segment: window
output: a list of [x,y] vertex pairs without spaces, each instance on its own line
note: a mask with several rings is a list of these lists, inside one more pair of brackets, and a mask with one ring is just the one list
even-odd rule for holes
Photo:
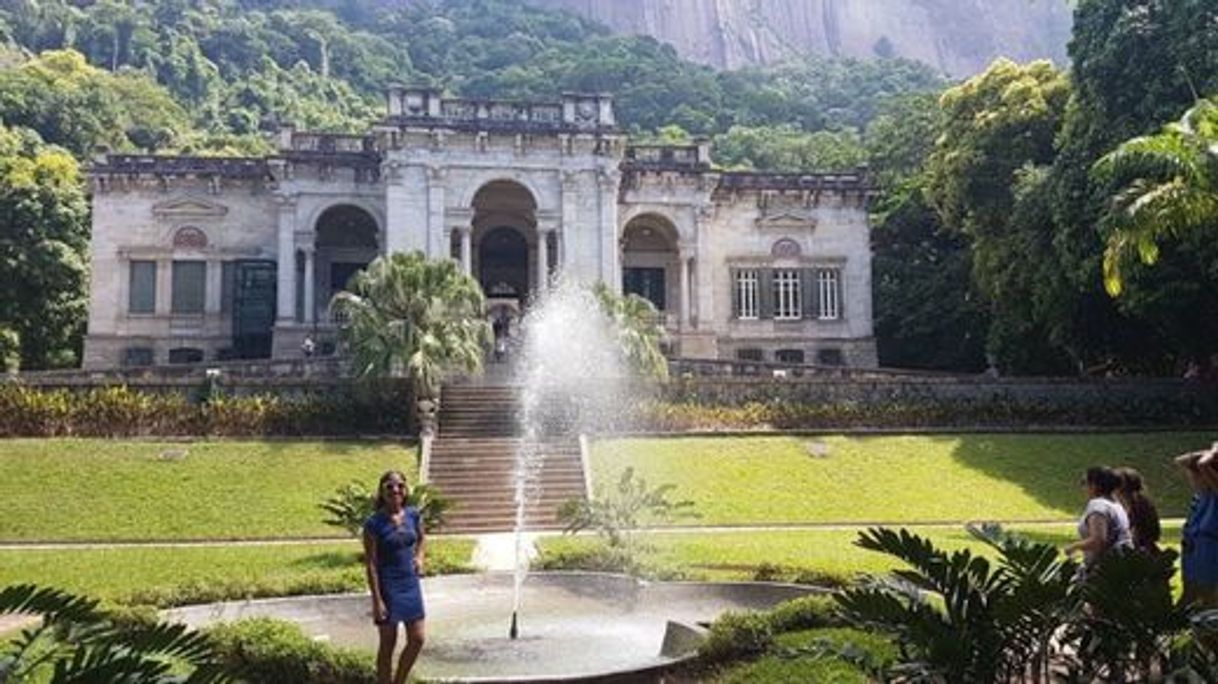
[[774,308],[774,320],[799,320],[801,316],[801,305],[800,274],[798,270],[775,270],[773,276]]
[[149,366],[154,364],[154,353],[153,349],[145,347],[133,347],[124,349],[123,366]]
[[157,265],[155,261],[131,261],[129,265],[129,313],[136,314],[150,314],[155,312]]
[[169,350],[168,359],[170,364],[183,364],[198,363],[204,361],[204,354],[203,350],[196,348],[177,348]]
[[181,261],[175,260],[172,264],[172,289],[171,312],[177,314],[200,314],[204,312],[205,298],[205,291],[206,263],[202,261]]
[[759,317],[758,294],[758,271],[754,269],[736,271],[735,279],[735,291],[737,318],[741,320],[755,320]]
[[803,350],[797,349],[780,349],[775,352],[775,358],[778,363],[800,365],[805,364],[805,354]]
[[820,349],[817,353],[817,360],[819,365],[830,366],[844,366],[845,362],[842,350],[837,348]]
[[817,273],[817,280],[819,311],[818,319],[823,320],[838,320],[840,316],[840,269],[819,269]]
[[736,350],[736,356],[738,360],[742,361],[759,362],[763,361],[763,351],[759,348],[741,348]]
[[625,294],[634,294],[648,300],[660,311],[666,310],[666,281],[664,268],[626,267],[623,273],[623,290]]

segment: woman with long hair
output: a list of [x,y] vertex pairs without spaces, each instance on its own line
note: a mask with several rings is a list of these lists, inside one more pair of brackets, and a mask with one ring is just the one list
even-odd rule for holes
[[1121,480],[1111,468],[1099,466],[1088,469],[1080,484],[1086,489],[1087,503],[1078,525],[1079,540],[1067,546],[1064,551],[1069,555],[1082,552],[1084,560],[1084,568],[1091,566],[1104,554],[1114,548],[1131,546],[1131,540],[1128,516],[1123,508],[1113,499]]
[[[408,488],[404,475],[397,471],[388,471],[380,478],[374,512],[364,524],[363,539],[367,580],[371,594],[373,619],[379,630],[379,643],[377,655],[377,684],[404,684],[424,644],[424,605],[419,578],[423,570],[424,554],[424,533],[419,513],[414,507],[407,506]],[[399,625],[405,625],[407,640],[394,674],[392,661],[397,642]]]
[[1115,469],[1121,483],[1116,493],[1116,497],[1125,510],[1128,516],[1133,546],[1137,549],[1149,552],[1157,552],[1161,533],[1161,524],[1157,508],[1147,493],[1142,476],[1136,469],[1125,467]]

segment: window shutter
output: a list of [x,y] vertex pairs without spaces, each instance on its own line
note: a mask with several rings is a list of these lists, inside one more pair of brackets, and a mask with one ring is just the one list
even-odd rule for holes
[[814,320],[816,317],[818,294],[816,284],[815,269],[808,268],[800,269],[801,305],[801,316],[806,320]]
[[772,319],[774,308],[773,275],[773,269],[758,269],[758,293],[759,319]]
[[740,298],[739,275],[739,269],[729,269],[730,279],[730,288],[732,308],[732,319],[737,321],[740,317]]

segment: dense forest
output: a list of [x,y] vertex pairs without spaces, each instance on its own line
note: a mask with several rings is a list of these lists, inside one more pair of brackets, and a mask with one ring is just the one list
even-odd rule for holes
[[620,119],[631,134],[644,139],[714,138],[717,164],[726,168],[837,169],[868,163],[881,185],[874,232],[876,321],[882,361],[891,365],[973,371],[991,364],[1008,373],[1175,372],[1216,349],[1218,253],[1201,229],[1167,235],[1151,262],[1130,264],[1119,298],[1104,290],[1102,264],[1113,197],[1122,181],[1097,178],[1090,169],[1101,157],[1132,136],[1152,133],[1218,88],[1218,12],[1208,0],[1083,0],[1076,11],[1071,74],[1045,63],[998,62],[984,74],[954,87],[924,65],[902,60],[802,60],[770,67],[720,72],[681,59],[671,47],[646,37],[623,37],[573,15],[530,8],[518,0],[435,0],[392,5],[363,0],[44,0],[0,0],[0,288],[0,365],[40,368],[75,364],[85,312],[88,218],[79,164],[104,151],[255,155],[269,150],[267,135],[286,122],[311,130],[358,131],[380,115],[384,89],[391,83],[430,84],[461,95],[523,99],[553,97],[566,90],[614,93]]

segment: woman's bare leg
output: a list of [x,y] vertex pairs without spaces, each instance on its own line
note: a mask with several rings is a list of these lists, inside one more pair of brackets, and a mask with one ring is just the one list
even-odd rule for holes
[[397,673],[393,684],[405,684],[425,641],[424,620],[421,619],[406,625],[407,641],[399,660]]
[[398,636],[397,623],[378,625],[379,635],[379,643],[376,662],[377,674],[377,684],[392,684],[392,660]]

